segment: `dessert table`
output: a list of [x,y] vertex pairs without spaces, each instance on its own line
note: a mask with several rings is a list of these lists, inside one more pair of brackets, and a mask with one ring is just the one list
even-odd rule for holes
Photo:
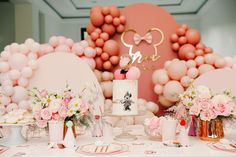
[[[229,152],[210,149],[207,145],[209,142],[199,140],[197,137],[190,137],[192,147],[172,147],[164,146],[162,142],[149,140],[147,136],[145,136],[143,126],[139,125],[134,125],[132,126],[128,126],[128,130],[130,130],[130,132],[138,137],[138,140],[129,142],[122,142],[114,141],[114,142],[127,145],[129,150],[120,154],[112,155],[105,155],[108,156],[137,157],[152,156],[182,156],[180,157],[187,156],[195,157],[199,156],[204,157],[202,156],[209,157],[214,156],[227,157],[236,156],[236,152]],[[63,149],[52,149],[48,148],[48,137],[38,138],[31,138],[28,142],[23,145],[15,146],[11,146],[7,151],[0,155],[2,157],[45,157],[43,156],[52,157],[62,157],[66,156],[73,157],[78,157],[76,156],[84,157],[88,155],[81,154],[75,151],[78,146],[93,143],[100,138],[92,138],[87,132],[87,134],[77,137],[77,147],[76,147],[72,149],[67,148]],[[120,134],[121,129],[119,128],[114,128],[114,135]],[[155,152],[151,154],[144,153],[148,151]],[[4,144],[1,139],[0,144]],[[100,140],[104,140],[101,137]],[[97,154],[93,156],[98,156]]]

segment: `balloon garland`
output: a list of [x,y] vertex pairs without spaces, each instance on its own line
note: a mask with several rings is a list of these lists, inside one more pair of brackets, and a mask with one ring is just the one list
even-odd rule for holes
[[214,69],[225,68],[231,68],[236,69],[236,55],[234,58],[230,57],[222,57],[214,53],[212,49],[199,42],[201,39],[201,35],[198,30],[189,28],[189,25],[183,24],[177,29],[175,33],[171,35],[170,40],[172,43],[172,47],[173,51],[177,53],[180,59],[174,59],[170,61],[166,61],[163,69],[159,69],[154,71],[152,76],[152,80],[155,85],[154,88],[154,92],[158,95],[159,103],[165,107],[169,107],[179,100],[179,94],[183,93],[195,79],[204,73]]
[[121,15],[120,16],[120,12],[118,8],[114,6],[95,6],[91,9],[90,14],[90,22],[87,27],[87,31],[90,36],[86,39],[91,47],[95,48],[96,52],[95,63],[96,61],[96,69],[103,70],[112,71],[115,66],[119,63],[119,47],[118,43],[114,40],[110,39],[116,33],[121,33],[125,30],[124,24],[126,23],[126,19],[125,16]]

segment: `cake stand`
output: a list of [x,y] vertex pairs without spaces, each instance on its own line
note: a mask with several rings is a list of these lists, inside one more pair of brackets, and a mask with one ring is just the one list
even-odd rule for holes
[[137,116],[142,116],[145,114],[142,112],[140,112],[136,115],[117,115],[109,114],[105,116],[107,116],[120,117],[122,121],[122,130],[121,134],[120,134],[116,136],[115,136],[114,140],[122,142],[134,141],[138,139],[137,138],[135,135],[130,134],[127,128],[127,124],[125,119],[122,119],[122,117],[133,117],[133,118]]
[[21,131],[24,125],[25,126],[32,124],[33,123],[19,124],[10,124],[4,123],[6,124],[0,124],[0,126],[9,128],[9,133],[7,138],[6,139],[4,138],[5,139],[4,142],[6,145],[17,145],[22,144],[26,142],[26,138],[24,137],[23,136],[21,132]]

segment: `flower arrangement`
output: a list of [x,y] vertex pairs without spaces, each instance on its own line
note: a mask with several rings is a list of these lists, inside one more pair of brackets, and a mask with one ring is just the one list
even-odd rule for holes
[[187,89],[184,93],[180,95],[180,100],[177,105],[175,109],[176,111],[176,117],[180,118],[181,117],[189,115],[194,115],[201,119],[205,121],[209,121],[213,119],[225,117],[229,117],[233,115],[236,109],[236,105],[234,101],[235,97],[232,96],[230,92],[226,91],[222,93],[218,94],[213,94],[213,93],[208,87],[204,86],[191,86],[191,87]]
[[51,120],[58,120],[73,121],[74,123],[75,124],[89,126],[90,122],[92,122],[92,115],[90,111],[90,105],[86,102],[82,100],[81,96],[77,95],[73,92],[68,87],[62,92],[54,92],[50,93],[46,90],[45,89],[41,91],[36,88],[33,88],[30,92],[30,93],[32,100],[32,108],[36,122],[39,127],[43,128],[47,126],[47,122]]
[[161,122],[162,117],[157,117],[155,116],[149,119],[145,119],[144,124],[145,128],[145,132],[149,135],[153,137],[161,137],[162,133]]

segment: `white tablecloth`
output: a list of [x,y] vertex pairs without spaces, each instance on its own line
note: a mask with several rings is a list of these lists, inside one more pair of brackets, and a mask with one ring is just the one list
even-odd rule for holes
[[[138,135],[138,140],[130,142],[123,142],[129,146],[129,151],[121,154],[111,156],[133,157],[158,156],[156,157],[163,156],[179,156],[183,157],[187,156],[192,157],[198,156],[205,157],[217,156],[224,157],[236,157],[236,153],[228,152],[213,150],[207,146],[207,142],[199,140],[197,137],[193,138],[190,138],[192,145],[191,147],[180,147],[182,148],[164,146],[161,142],[149,140],[147,136],[145,136],[142,125],[138,125],[134,126],[129,126],[132,133]],[[66,149],[48,149],[48,138],[37,138],[31,139],[24,145],[27,147],[19,147],[13,146],[8,150],[4,153],[0,155],[2,157],[14,157],[15,153],[23,152],[26,154],[21,157],[83,157],[87,155],[80,154],[75,152],[76,148],[72,149],[64,148]],[[85,144],[93,143],[96,139],[91,137],[90,135],[84,135],[77,138],[77,146]],[[145,150],[151,150],[156,151],[156,154],[145,154]],[[121,131],[121,129],[115,128],[114,130],[114,134],[119,134]],[[137,145],[142,143],[144,145]],[[2,144],[3,144],[1,140],[0,142]]]

